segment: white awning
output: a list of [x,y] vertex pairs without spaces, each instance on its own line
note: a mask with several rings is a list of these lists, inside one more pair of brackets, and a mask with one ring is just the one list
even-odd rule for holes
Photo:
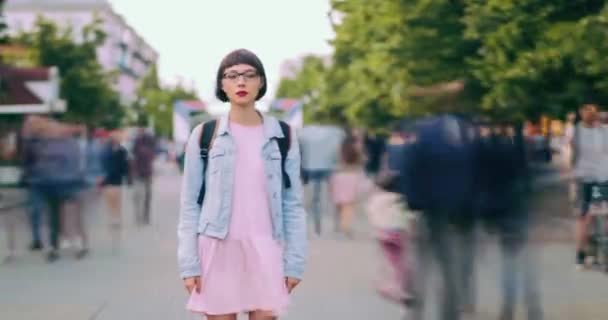
[[28,104],[6,105],[0,105],[0,114],[39,114],[58,113],[62,113],[66,111],[66,104],[64,100],[60,100],[52,104]]

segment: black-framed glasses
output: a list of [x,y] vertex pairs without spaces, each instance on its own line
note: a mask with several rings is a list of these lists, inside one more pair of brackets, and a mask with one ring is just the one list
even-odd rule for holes
[[240,76],[244,77],[243,78],[245,82],[257,79],[259,76],[258,72],[254,70],[249,70],[241,73],[237,72],[230,72],[223,74],[223,78],[228,80],[232,82],[237,82]]

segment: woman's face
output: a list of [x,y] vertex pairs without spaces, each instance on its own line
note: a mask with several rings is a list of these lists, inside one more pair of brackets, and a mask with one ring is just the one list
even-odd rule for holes
[[244,64],[238,64],[224,70],[222,82],[222,89],[232,104],[242,106],[248,106],[253,104],[256,100],[259,91],[264,85],[263,81],[255,68],[252,66]]

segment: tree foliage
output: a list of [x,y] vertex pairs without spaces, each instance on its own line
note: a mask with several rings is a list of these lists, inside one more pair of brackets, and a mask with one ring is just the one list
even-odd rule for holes
[[6,23],[5,18],[3,13],[3,9],[5,2],[5,0],[0,0],[0,45],[8,43],[9,39],[8,34],[8,26]]
[[[577,108],[583,101],[592,99],[602,104],[608,103],[608,41],[608,1],[596,0],[524,0],[520,1],[498,0],[420,0],[412,1],[394,0],[376,1],[354,0],[331,0],[332,12],[340,18],[334,27],[335,39],[331,42],[334,48],[331,65],[312,77],[303,68],[296,78],[282,83],[290,88],[305,87],[307,92],[318,92],[316,115],[371,128],[384,126],[392,119],[410,115],[422,115],[446,110],[481,113],[497,118],[508,119],[536,118],[540,115],[561,116]],[[458,83],[464,84],[463,90],[442,90]],[[286,89],[279,94],[292,93]],[[321,79],[315,83],[310,79]]]
[[156,66],[153,66],[148,73],[142,80],[138,88],[137,93],[139,98],[134,107],[137,111],[137,121],[139,125],[151,125],[150,121],[153,121],[153,126],[156,134],[161,136],[170,137],[172,133],[173,125],[173,104],[178,100],[185,100],[198,99],[196,92],[188,89],[180,84],[170,87],[163,87],[159,80]]
[[283,78],[279,84],[276,95],[277,97],[299,99],[303,101],[304,114],[305,118],[310,119],[318,108],[320,103],[319,98],[324,87],[325,81],[326,66],[322,57],[309,55],[302,58],[301,65],[291,70],[295,75],[293,78]]
[[62,29],[53,22],[39,17],[34,31],[21,34],[16,41],[37,51],[38,66],[54,66],[58,68],[61,78],[60,95],[67,103],[67,112],[61,116],[68,121],[84,123],[91,126],[101,126],[115,128],[122,125],[125,115],[125,110],[121,104],[119,94],[111,87],[116,75],[105,71],[97,60],[96,50],[105,40],[106,36],[100,27],[101,21],[97,20],[84,28],[78,35],[70,28]]
[[536,117],[542,114],[561,116],[565,113],[573,110],[585,100],[592,99],[602,103],[608,103],[607,89],[608,71],[605,58],[608,53],[608,44],[605,40],[608,36],[608,8],[605,1],[589,0],[558,0],[552,1],[530,0],[516,3],[509,1],[478,1],[468,0],[467,5],[467,12],[464,20],[467,26],[465,38],[480,40],[482,50],[476,59],[469,61],[475,77],[486,90],[485,94],[481,97],[480,105],[486,109],[505,109],[518,114],[522,117]]

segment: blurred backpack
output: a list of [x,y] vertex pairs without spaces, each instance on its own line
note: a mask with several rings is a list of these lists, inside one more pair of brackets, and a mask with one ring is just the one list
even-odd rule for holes
[[415,129],[416,140],[409,148],[403,162],[403,188],[408,204],[412,210],[442,210],[459,211],[454,209],[463,208],[472,204],[474,195],[475,161],[474,131],[472,126],[468,121],[452,115],[443,115],[422,120],[418,122]]

